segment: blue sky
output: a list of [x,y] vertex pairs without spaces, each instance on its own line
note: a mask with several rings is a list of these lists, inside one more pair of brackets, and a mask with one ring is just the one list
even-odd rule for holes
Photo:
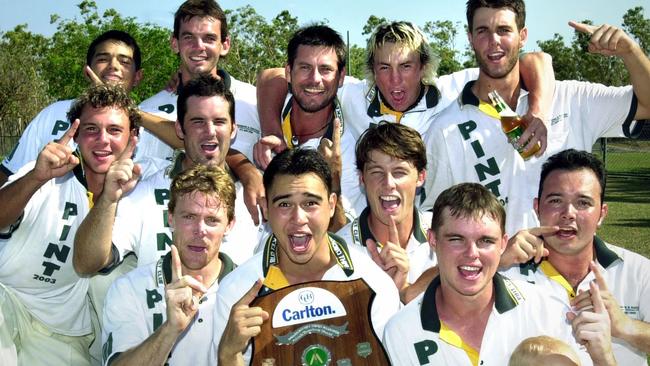
[[[262,15],[269,19],[286,9],[303,24],[324,19],[345,37],[346,31],[350,32],[350,42],[363,45],[365,38],[361,33],[363,26],[370,15],[382,16],[392,20],[409,20],[421,26],[427,21],[442,20],[450,20],[460,22],[459,31],[464,23],[465,0],[373,0],[235,0],[221,0],[220,4],[223,8],[235,9],[250,3]],[[647,1],[631,0],[527,0],[527,24],[529,28],[529,41],[525,50],[533,50],[537,48],[536,41],[550,39],[554,33],[560,33],[569,41],[572,37],[572,29],[566,24],[570,20],[592,19],[596,24],[607,23],[620,26],[623,15],[627,9],[641,5],[645,8],[645,18],[649,17],[650,5]],[[51,14],[57,14],[67,19],[78,17],[78,10],[76,6],[81,0],[0,0],[0,31],[10,30],[18,24],[28,23],[28,29],[34,32],[49,35],[56,31],[55,27],[49,24]],[[123,15],[136,17],[139,21],[155,23],[171,28],[173,20],[173,14],[182,1],[178,0],[96,0],[100,10],[113,8]],[[457,48],[461,49],[466,44],[464,35],[457,37]]]

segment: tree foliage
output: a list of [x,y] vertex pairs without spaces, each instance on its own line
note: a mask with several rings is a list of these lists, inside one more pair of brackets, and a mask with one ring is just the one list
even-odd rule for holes
[[[605,57],[588,52],[589,35],[575,31],[571,42],[568,46],[563,37],[556,33],[551,40],[539,41],[538,44],[543,51],[550,54],[552,58],[557,80],[577,80],[594,82],[617,86],[629,84],[629,76],[621,59],[616,57]],[[635,39],[647,54],[650,50],[650,19],[643,17],[643,7],[639,6],[627,11],[623,16],[622,28]],[[589,20],[584,20],[583,23],[594,24]]]
[[250,83],[254,83],[258,72],[266,68],[284,66],[286,62],[286,50],[288,42],[292,35],[298,28],[298,20],[287,11],[282,11],[274,18],[269,23],[249,5],[234,10],[225,10],[229,23],[229,31],[231,39],[231,48],[224,61],[220,66],[239,79]]
[[[142,100],[159,91],[178,68],[178,57],[172,53],[169,47],[170,30],[154,24],[138,22],[135,18],[122,16],[112,8],[100,13],[94,0],[82,0],[78,5],[79,15],[72,19],[64,19],[56,14],[51,14],[51,23],[56,25],[56,32],[50,37],[31,33],[24,24],[0,34],[0,73],[4,76],[0,81],[0,122],[3,128],[0,135],[17,133],[22,128],[16,121],[28,122],[41,109],[51,101],[76,97],[87,85],[82,70],[88,45],[99,34],[110,29],[119,29],[128,32],[136,39],[142,50],[144,80],[133,92],[135,100]],[[254,84],[256,75],[262,69],[284,65],[286,61],[286,46],[291,36],[298,28],[298,19],[285,10],[268,21],[248,5],[240,8],[226,11],[229,22],[231,41],[231,51],[219,65],[238,79]],[[551,39],[538,42],[542,50],[552,55],[557,79],[572,79],[599,82],[611,85],[621,85],[629,82],[623,63],[619,58],[588,54],[587,49],[588,36],[575,32],[569,44],[557,33]],[[472,49],[457,50],[456,41],[461,24],[448,21],[429,21],[422,27],[440,61],[439,74],[448,74],[461,68],[476,66]],[[650,19],[644,18],[644,7],[638,6],[627,11],[623,16],[622,27],[637,40],[646,53],[650,52]],[[365,60],[366,54],[365,45],[350,45],[348,74],[361,78],[366,74]],[[388,22],[386,18],[370,15],[361,33],[367,37],[380,25]]]

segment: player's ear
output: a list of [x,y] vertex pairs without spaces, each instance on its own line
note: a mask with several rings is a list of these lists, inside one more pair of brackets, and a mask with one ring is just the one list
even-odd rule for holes
[[597,224],[599,228],[601,226],[608,213],[608,205],[605,203],[601,204],[600,217]]

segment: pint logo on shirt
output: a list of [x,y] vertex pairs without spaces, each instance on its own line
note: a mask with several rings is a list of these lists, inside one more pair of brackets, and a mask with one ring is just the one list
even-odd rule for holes
[[345,316],[347,313],[342,303],[338,297],[332,293],[324,289],[313,287],[306,287],[294,291],[288,294],[279,302],[273,315],[272,323],[272,327],[276,328],[299,324]]
[[[32,279],[47,283],[55,284],[57,279],[52,276],[56,273],[55,272],[60,270],[62,266],[66,263],[70,255],[71,247],[63,243],[69,239],[71,226],[66,223],[63,226],[57,243],[49,242],[43,254],[44,260],[42,263],[43,271],[41,274],[34,274]],[[74,220],[78,214],[77,204],[66,201],[63,213],[62,220],[67,221]]]
[[420,365],[424,365],[429,363],[429,358],[438,351],[438,346],[436,342],[432,340],[427,339],[413,344]]
[[470,145],[475,156],[478,160],[474,167],[479,182],[493,193],[500,201],[503,206],[508,202],[507,196],[504,200],[501,196],[500,188],[501,182],[499,178],[501,171],[495,158],[487,156],[480,140],[476,139],[471,141],[472,137],[471,133],[477,128],[477,123],[471,120],[457,125],[464,141],[470,141]]

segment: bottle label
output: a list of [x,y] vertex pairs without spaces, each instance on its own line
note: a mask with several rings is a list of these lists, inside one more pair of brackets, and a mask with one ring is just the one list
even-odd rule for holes
[[535,153],[539,150],[540,146],[539,142],[532,148],[528,150],[524,149],[530,141],[532,137],[520,145],[516,143],[520,137],[524,133],[524,129],[522,125],[520,125],[507,132],[504,131],[507,137],[509,142],[522,157],[526,160]]

